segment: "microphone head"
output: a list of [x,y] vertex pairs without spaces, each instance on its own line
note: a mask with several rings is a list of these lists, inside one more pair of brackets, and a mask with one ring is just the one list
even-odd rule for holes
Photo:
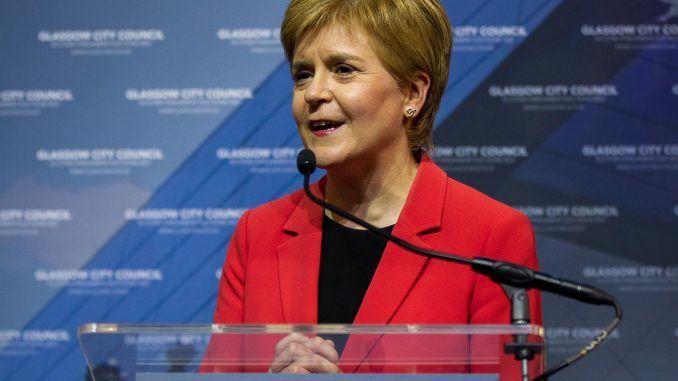
[[316,167],[316,158],[314,153],[309,149],[304,148],[300,151],[297,158],[297,167],[299,172],[303,175],[310,175],[315,171]]

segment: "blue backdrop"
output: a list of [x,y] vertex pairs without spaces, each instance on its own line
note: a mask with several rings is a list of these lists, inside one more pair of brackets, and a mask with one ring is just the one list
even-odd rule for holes
[[[210,322],[215,304],[218,275],[235,222],[244,211],[300,187],[294,163],[300,144],[290,112],[292,83],[278,38],[285,1],[91,1],[0,0],[0,378],[4,380],[83,380],[86,367],[77,343],[76,326],[88,322]],[[555,379],[674,380],[678,353],[678,18],[676,0],[449,0],[444,2],[454,26],[455,43],[450,80],[435,127],[436,161],[452,176],[528,214],[538,234],[538,253],[543,270],[599,286],[619,296],[627,315],[619,331],[593,355]],[[612,316],[610,312],[545,295],[545,321],[551,362],[558,361],[590,340]]]

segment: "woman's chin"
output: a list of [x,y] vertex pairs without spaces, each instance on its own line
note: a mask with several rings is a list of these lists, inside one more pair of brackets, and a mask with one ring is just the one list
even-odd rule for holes
[[311,149],[315,154],[316,158],[317,166],[323,169],[327,169],[340,165],[346,161],[347,156],[344,152],[339,152],[335,149],[328,147],[312,147]]

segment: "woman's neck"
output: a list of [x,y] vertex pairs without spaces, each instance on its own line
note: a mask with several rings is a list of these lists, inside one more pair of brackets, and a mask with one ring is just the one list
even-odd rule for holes
[[[362,163],[359,169],[353,168],[341,171],[328,169],[327,182],[325,192],[325,200],[357,216],[378,227],[383,227],[395,224],[404,205],[417,172],[418,164],[411,153],[407,152],[407,155],[387,157],[380,159],[373,163]],[[342,224],[351,228],[364,229],[358,225],[337,215],[327,211],[329,217]]]

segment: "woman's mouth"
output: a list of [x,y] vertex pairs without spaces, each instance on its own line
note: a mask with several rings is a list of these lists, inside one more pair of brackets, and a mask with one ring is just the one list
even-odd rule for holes
[[316,121],[310,121],[309,125],[311,132],[316,136],[324,136],[333,133],[337,129],[345,123],[339,121],[323,120],[318,120]]

